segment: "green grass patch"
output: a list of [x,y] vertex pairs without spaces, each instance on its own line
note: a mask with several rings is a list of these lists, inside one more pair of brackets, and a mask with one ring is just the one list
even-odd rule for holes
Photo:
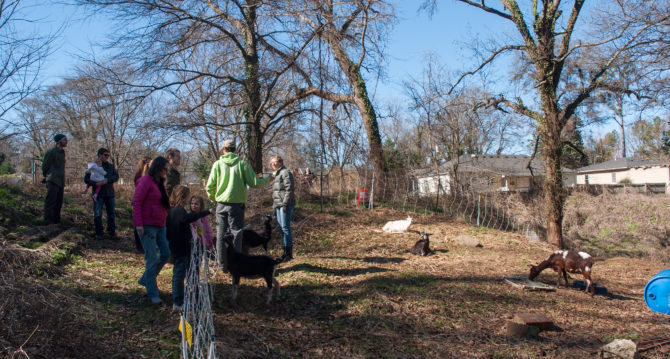
[[338,216],[343,217],[349,217],[353,216],[353,213],[349,211],[343,210],[339,210],[335,209],[328,212],[329,214]]

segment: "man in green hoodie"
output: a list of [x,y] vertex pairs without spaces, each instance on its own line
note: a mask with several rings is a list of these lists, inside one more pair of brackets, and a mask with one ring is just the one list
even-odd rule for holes
[[217,252],[219,256],[217,260],[224,271],[227,271],[227,264],[226,245],[223,239],[225,233],[229,231],[235,236],[234,243],[235,247],[238,252],[242,250],[242,238],[241,234],[244,224],[244,211],[247,198],[247,187],[259,188],[265,186],[272,178],[263,178],[255,173],[251,166],[241,159],[235,154],[236,146],[234,140],[225,140],[222,146],[223,155],[213,165],[206,186],[206,191],[209,199],[217,204],[216,208],[217,226]]

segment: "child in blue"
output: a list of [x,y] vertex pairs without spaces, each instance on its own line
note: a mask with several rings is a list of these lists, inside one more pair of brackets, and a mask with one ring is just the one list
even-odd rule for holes
[[181,310],[184,303],[184,281],[190,265],[191,253],[191,249],[193,238],[190,223],[208,215],[215,213],[214,209],[197,212],[188,213],[184,207],[187,205],[190,199],[190,191],[187,186],[178,185],[173,188],[170,198],[170,203],[172,207],[168,215],[166,223],[167,229],[167,238],[170,246],[170,250],[174,258],[174,263],[172,283],[173,305],[173,309]]

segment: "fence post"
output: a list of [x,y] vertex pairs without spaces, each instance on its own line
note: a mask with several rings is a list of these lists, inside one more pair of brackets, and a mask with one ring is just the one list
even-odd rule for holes
[[478,194],[477,211],[477,225],[479,228],[480,224],[480,209],[481,195]]

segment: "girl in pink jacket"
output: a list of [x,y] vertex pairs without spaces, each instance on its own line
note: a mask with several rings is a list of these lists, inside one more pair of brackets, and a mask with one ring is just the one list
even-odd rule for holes
[[[194,239],[199,239],[199,243],[209,249],[213,249],[213,239],[214,237],[213,232],[207,217],[204,217],[190,224],[193,234]],[[190,211],[196,213],[202,211],[205,207],[203,198],[199,196],[193,196],[190,200]]]
[[137,282],[146,288],[147,294],[152,303],[158,305],[162,303],[157,285],[156,279],[161,270],[170,257],[170,250],[166,235],[166,220],[168,211],[170,207],[169,201],[165,187],[166,176],[168,169],[168,160],[159,156],[153,160],[147,174],[141,177],[137,183],[132,203],[133,211],[133,221],[135,228],[140,236],[141,242],[145,252],[145,272]]

